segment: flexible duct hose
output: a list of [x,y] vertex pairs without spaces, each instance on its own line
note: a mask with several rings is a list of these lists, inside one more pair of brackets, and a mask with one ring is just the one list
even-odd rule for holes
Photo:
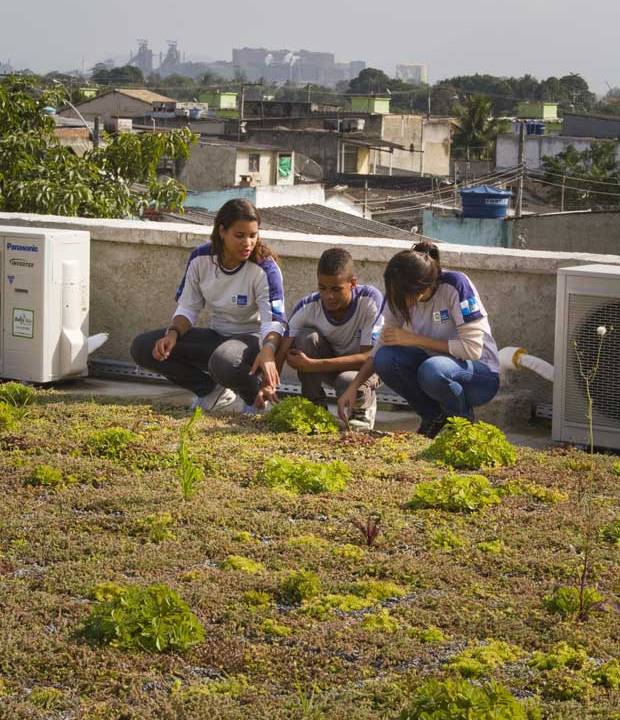
[[549,363],[538,357],[528,354],[524,348],[514,347],[506,347],[499,350],[500,371],[520,369],[525,367],[535,372],[548,381],[554,382],[554,367]]

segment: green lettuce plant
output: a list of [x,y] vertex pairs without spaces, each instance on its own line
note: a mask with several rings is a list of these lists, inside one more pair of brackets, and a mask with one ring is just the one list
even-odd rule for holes
[[7,403],[5,402],[0,402],[0,431],[11,431],[15,426],[19,418],[15,408]]
[[550,612],[559,615],[564,618],[578,617],[585,619],[593,608],[603,599],[596,589],[589,587],[582,588],[562,586],[558,588],[544,598],[543,603],[546,609]]
[[328,410],[302,397],[288,397],[273,406],[265,417],[266,422],[270,429],[279,432],[295,432],[307,435],[313,434],[336,433],[339,429],[338,423]]
[[58,490],[77,482],[77,477],[70,475],[65,475],[60,469],[44,464],[34,468],[30,475],[25,481],[26,485],[45,487],[54,490]]
[[150,542],[157,544],[167,540],[172,540],[176,538],[173,529],[174,523],[174,519],[169,512],[162,512],[149,515],[137,521],[133,529],[132,534],[143,537]]
[[262,631],[267,635],[275,637],[289,637],[292,633],[292,629],[284,625],[278,623],[272,619],[266,618],[261,625]]
[[343,490],[352,475],[350,468],[343,461],[336,461],[329,463],[317,463],[302,459],[291,459],[284,457],[274,457],[267,461],[262,469],[256,476],[256,481],[267,486],[280,489],[296,494],[331,492],[338,492]]
[[505,687],[493,681],[484,685],[477,685],[462,679],[449,679],[442,681],[431,679],[418,688],[408,705],[401,713],[400,720],[527,720],[534,717],[523,704],[516,699]]
[[106,429],[92,432],[88,437],[86,441],[86,448],[92,455],[117,461],[125,459],[128,448],[139,440],[139,435],[125,428],[119,427],[111,427]]
[[386,608],[382,608],[379,612],[366,615],[362,622],[362,627],[369,632],[382,632],[391,634],[397,631],[400,627],[399,622],[391,616],[389,612]]
[[614,659],[602,665],[591,674],[595,685],[601,686],[612,690],[616,690],[620,689],[620,661]]
[[128,650],[138,649],[152,652],[183,651],[201,642],[204,638],[204,629],[199,620],[175,591],[163,584],[155,584],[147,587],[127,586],[113,594],[107,599],[96,602],[84,626],[84,633],[89,638]]
[[502,666],[507,662],[513,662],[519,659],[523,654],[523,649],[500,640],[490,639],[484,643],[470,646],[450,661],[449,666],[463,676],[470,678],[479,677],[487,675],[497,668]]
[[620,545],[620,516],[611,522],[603,526],[600,531],[600,537],[605,542],[612,545]]
[[498,428],[490,424],[482,422],[472,423],[466,419],[458,417],[451,417],[425,453],[426,457],[443,463],[459,469],[475,469],[485,466],[510,466],[516,462],[516,452],[514,448],[507,440],[503,432]]
[[500,502],[500,496],[485,477],[480,475],[467,475],[449,474],[439,479],[423,482],[415,485],[414,494],[408,505],[412,509],[434,508],[454,512],[472,512]]
[[574,647],[563,641],[561,641],[553,646],[549,652],[537,651],[533,653],[528,663],[529,666],[540,671],[567,668],[579,670],[587,666],[591,662],[586,651],[580,647]]
[[31,387],[15,381],[0,384],[0,402],[4,402],[16,408],[24,408],[32,403],[36,395],[36,391]]
[[262,572],[265,568],[262,563],[249,558],[237,555],[229,555],[221,564],[222,569],[244,572],[250,574],[256,574]]
[[280,595],[285,602],[292,604],[298,604],[308,599],[318,596],[321,591],[321,585],[319,577],[313,572],[306,570],[300,570],[289,573],[280,586]]

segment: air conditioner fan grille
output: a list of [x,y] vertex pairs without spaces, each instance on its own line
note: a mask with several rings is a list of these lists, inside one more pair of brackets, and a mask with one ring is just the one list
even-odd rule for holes
[[604,326],[609,330],[602,343],[598,368],[595,378],[591,383],[591,392],[593,403],[593,423],[597,425],[620,429],[620,299],[576,294],[570,294],[568,306],[568,330],[567,365],[565,379],[565,421],[586,424],[587,402],[586,384],[581,374],[576,350],[580,353],[584,373],[590,372],[596,363],[599,350],[600,337],[597,333],[597,327]]

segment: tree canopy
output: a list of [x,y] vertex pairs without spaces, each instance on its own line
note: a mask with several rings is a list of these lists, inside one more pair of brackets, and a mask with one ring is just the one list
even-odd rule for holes
[[138,68],[131,65],[127,65],[120,67],[115,67],[110,69],[100,64],[95,66],[92,75],[92,80],[98,84],[118,86],[135,85],[144,85],[144,79],[142,71]]
[[127,133],[104,137],[103,144],[79,157],[68,147],[60,144],[54,133],[56,123],[45,108],[62,106],[66,98],[63,87],[44,88],[32,77],[10,76],[0,81],[0,210],[88,217],[113,218],[140,216],[146,207],[181,209],[187,190],[173,178],[159,180],[157,170],[163,158],[178,160],[189,157],[189,144],[195,139],[188,130],[138,135]]
[[620,169],[616,160],[616,141],[594,141],[590,148],[580,152],[572,144],[563,152],[555,156],[543,156],[542,167],[545,173],[545,179],[550,185],[550,194],[556,201],[560,201],[563,194],[565,206],[570,209],[616,207],[620,204]]

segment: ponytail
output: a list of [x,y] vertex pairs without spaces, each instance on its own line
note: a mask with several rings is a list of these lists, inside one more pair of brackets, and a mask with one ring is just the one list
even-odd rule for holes
[[427,255],[436,263],[440,273],[441,272],[440,255],[437,245],[429,241],[424,240],[417,243],[412,247],[413,251]]

